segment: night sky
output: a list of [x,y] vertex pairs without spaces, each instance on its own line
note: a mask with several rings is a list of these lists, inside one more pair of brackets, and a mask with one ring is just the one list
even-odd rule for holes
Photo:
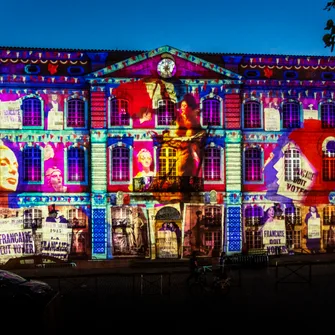
[[335,18],[335,10],[328,12],[323,10],[328,0],[218,0],[206,1],[194,0],[190,1],[172,0],[167,1],[147,0],[124,0],[120,1],[108,0],[91,1],[85,0],[0,0],[1,31],[0,47],[60,48],[71,49],[130,50],[148,50],[167,45],[186,51],[233,53],[279,54],[298,55],[318,55],[325,56],[334,55],[329,48],[325,48],[322,39],[326,21],[330,18]]

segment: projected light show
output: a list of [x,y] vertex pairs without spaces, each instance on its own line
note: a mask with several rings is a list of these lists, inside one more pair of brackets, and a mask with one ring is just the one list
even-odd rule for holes
[[262,251],[270,255],[294,252],[331,252],[335,247],[335,115],[334,85],[332,71],[335,61],[324,57],[190,53],[167,46],[148,51],[52,51],[44,49],[31,51],[17,49],[0,51],[0,263],[21,255],[41,254],[66,259],[112,260],[116,258],[175,259],[188,258],[196,250],[200,257],[218,257],[224,251],[228,254],[240,253],[243,247],[251,251]]

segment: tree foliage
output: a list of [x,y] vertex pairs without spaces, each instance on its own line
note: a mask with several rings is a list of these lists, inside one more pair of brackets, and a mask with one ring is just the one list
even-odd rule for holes
[[[334,23],[332,19],[329,19],[326,24],[326,26],[324,29],[324,30],[328,30],[329,32],[323,36],[323,41],[325,45],[325,49],[327,47],[329,47],[331,48],[331,52],[333,52],[335,44],[335,27]],[[333,9],[335,9],[335,0],[333,0],[328,2],[327,2],[326,6],[324,9],[324,10],[329,11]]]

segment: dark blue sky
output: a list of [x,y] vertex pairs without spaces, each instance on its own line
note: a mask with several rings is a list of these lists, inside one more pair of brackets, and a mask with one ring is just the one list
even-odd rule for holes
[[160,46],[167,45],[187,51],[219,52],[226,53],[244,53],[335,56],[328,48],[324,48],[322,38],[326,21],[330,18],[335,18],[335,10],[328,12],[323,9],[329,0],[194,0],[190,1],[180,0],[97,0],[93,1],[83,0],[2,0],[0,7],[1,30],[0,47],[40,47],[45,48],[145,50],[149,50]]

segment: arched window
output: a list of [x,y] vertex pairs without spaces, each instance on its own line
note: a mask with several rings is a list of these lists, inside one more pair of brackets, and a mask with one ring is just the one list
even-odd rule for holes
[[260,103],[256,101],[249,101],[244,104],[244,128],[261,128],[261,110]]
[[244,178],[245,176],[245,181],[262,181],[262,156],[261,149],[259,148],[249,148],[245,150],[244,154],[245,158],[244,162],[245,168],[245,173]]
[[129,126],[130,124],[129,103],[127,100],[123,99],[116,99],[116,98],[111,100],[110,105],[111,103],[110,112],[110,125],[113,126]]
[[294,101],[289,101],[291,102],[287,102],[283,103],[282,107],[283,121],[283,128],[289,129],[294,128],[300,128],[300,106],[298,102]]
[[175,109],[175,103],[169,99],[165,99],[163,100],[158,101],[157,118],[157,125],[162,126],[170,125],[174,125],[176,120]]
[[335,128],[335,105],[332,101],[332,103],[325,103],[321,105],[321,118],[322,128]]

